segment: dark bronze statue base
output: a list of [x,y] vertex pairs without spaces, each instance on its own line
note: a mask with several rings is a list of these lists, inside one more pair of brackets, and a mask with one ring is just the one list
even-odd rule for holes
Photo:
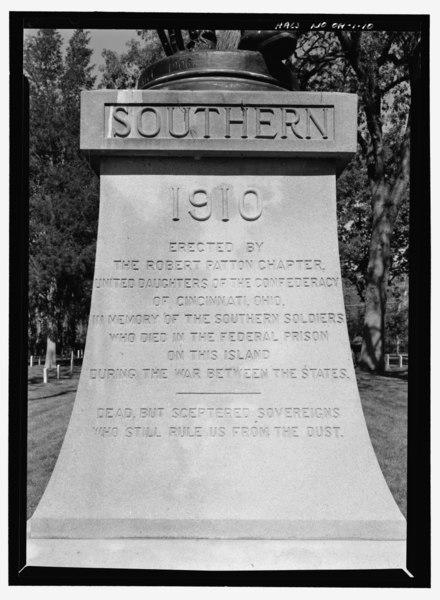
[[294,87],[289,69],[282,63],[276,64],[276,73],[273,66],[259,52],[242,50],[224,51],[209,50],[193,52],[180,52],[154,63],[142,72],[138,84],[138,89],[172,89],[205,90],[209,89],[228,90],[288,90]]
[[269,57],[274,60],[280,61],[289,57],[294,53],[297,43],[297,33],[285,31],[261,30],[244,31],[238,46],[239,49],[255,51],[261,52],[265,57]]

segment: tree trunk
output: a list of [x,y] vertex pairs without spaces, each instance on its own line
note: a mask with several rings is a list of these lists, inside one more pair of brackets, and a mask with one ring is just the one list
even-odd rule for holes
[[365,313],[363,333],[363,343],[359,362],[360,366],[369,370],[381,372],[385,370],[385,320],[389,270],[391,259],[391,242],[394,226],[405,190],[405,182],[408,175],[410,150],[409,140],[411,128],[409,118],[401,149],[400,166],[399,172],[392,189],[387,185],[383,176],[376,182],[372,183],[372,195],[373,215],[372,232],[370,244],[369,259],[365,297]]
[[44,367],[47,368],[56,368],[56,344],[48,335],[47,339],[46,354],[45,364]]
[[373,220],[365,296],[365,311],[362,348],[359,362],[360,366],[372,371],[383,371],[385,367],[384,355],[385,345],[385,321],[388,275],[390,256],[390,246],[393,223],[387,210],[387,203],[389,190],[384,181],[380,181],[376,186],[373,196]]
[[[365,313],[363,333],[363,341],[359,365],[371,371],[385,372],[385,318],[387,297],[388,277],[391,258],[391,252],[390,248],[394,225],[406,187],[406,182],[409,172],[411,119],[409,118],[400,150],[400,163],[399,170],[392,188],[385,181],[382,144],[377,144],[378,135],[373,145],[374,167],[370,169],[370,177],[372,192],[372,199],[373,217],[365,298]],[[371,135],[374,136],[374,127],[370,125],[372,118],[369,123]]]
[[[362,85],[359,89],[363,103],[369,137],[367,141],[359,131],[359,141],[367,161],[368,172],[372,194],[373,219],[365,297],[365,311],[362,348],[359,364],[363,367],[373,371],[385,371],[385,318],[389,267],[391,258],[390,247],[393,229],[405,189],[409,172],[411,121],[415,107],[416,91],[418,82],[417,75],[420,71],[420,42],[413,48],[408,59],[411,93],[411,108],[406,130],[400,151],[400,163],[396,179],[392,187],[386,183],[385,172],[385,156],[383,142],[382,112],[382,100],[387,88],[380,85],[380,67],[388,61],[400,65],[405,64],[390,51],[393,41],[391,37],[382,48],[379,60],[360,60],[362,51],[368,51],[369,46],[363,48],[361,41],[369,34],[358,32],[350,32],[337,31],[336,33],[346,58]],[[393,83],[404,80],[400,75]]]

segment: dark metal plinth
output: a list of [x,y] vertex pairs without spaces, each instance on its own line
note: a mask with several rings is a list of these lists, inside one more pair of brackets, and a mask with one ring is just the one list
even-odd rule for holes
[[278,65],[278,70],[275,78],[272,68],[259,52],[241,50],[231,51],[211,51],[180,52],[159,61],[151,65],[142,72],[138,84],[138,89],[161,89],[166,90],[177,89],[206,90],[210,89],[227,90],[282,90],[291,89],[288,69],[282,64]]

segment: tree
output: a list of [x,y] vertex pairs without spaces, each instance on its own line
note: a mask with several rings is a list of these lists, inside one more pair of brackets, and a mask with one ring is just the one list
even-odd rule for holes
[[64,63],[64,68],[60,83],[64,116],[65,132],[66,138],[70,138],[71,144],[65,149],[65,153],[69,153],[69,149],[71,149],[75,158],[78,156],[78,147],[80,127],[80,91],[92,89],[96,81],[96,76],[91,75],[94,67],[90,63],[92,51],[88,46],[90,41],[90,37],[88,33],[81,29],[76,29],[69,42]]
[[63,347],[75,344],[77,325],[87,317],[94,258],[97,217],[97,184],[95,176],[79,152],[79,94],[82,89],[90,89],[96,79],[91,75],[89,42],[88,34],[76,29],[69,43],[64,64],[61,53],[61,38],[55,30],[41,30],[26,42],[24,60],[25,71],[30,83],[30,130],[29,271],[29,314],[30,336],[34,346],[40,346],[46,340],[46,366],[52,366],[56,342]]
[[409,179],[410,137],[411,118],[407,118],[397,150],[397,170],[391,174],[386,169],[386,137],[384,133],[384,111],[397,103],[398,95],[387,101],[387,93],[409,79],[409,70],[418,46],[416,35],[388,33],[367,37],[365,33],[353,33],[339,32],[338,37],[346,58],[357,77],[366,123],[366,131],[359,131],[359,142],[366,159],[371,192],[372,218],[372,227],[367,274],[365,318],[364,322],[363,343],[360,360],[361,364],[371,370],[384,370],[385,332],[385,319],[388,281],[391,262],[391,243],[396,219],[407,189]]
[[104,49],[102,55],[105,60],[105,64],[99,68],[103,73],[101,83],[99,87],[110,89],[130,89],[136,87],[141,72],[150,64],[164,57],[164,55],[159,38],[155,31],[151,30],[139,30],[138,33],[142,38],[145,44],[142,45],[138,40],[132,39],[127,42],[127,51],[119,55],[115,51]]
[[47,340],[46,366],[53,366],[53,346],[56,336],[56,324],[50,316],[50,308],[56,283],[50,276],[45,282],[45,287],[39,286],[44,278],[38,261],[36,248],[44,239],[46,233],[43,228],[37,231],[35,220],[36,199],[40,198],[44,202],[44,184],[54,168],[61,150],[59,131],[62,126],[60,94],[60,82],[62,71],[61,37],[55,29],[40,30],[36,36],[29,39],[25,45],[24,56],[25,71],[29,81],[30,97],[30,243],[30,274],[29,279],[31,316],[35,318],[37,336],[44,336]]
[[[408,196],[411,121],[409,108],[415,87],[414,82],[420,56],[420,41],[417,34],[394,32],[352,32],[338,31],[334,33],[311,33],[300,38],[292,65],[303,88],[357,92],[359,99],[359,120],[358,139],[368,179],[371,210],[371,229],[365,285],[365,311],[361,365],[371,370],[384,370],[386,300],[392,263],[392,242],[394,230],[400,207]],[[360,257],[359,265],[365,261],[365,257]],[[386,127],[386,123],[391,123],[391,131]]]

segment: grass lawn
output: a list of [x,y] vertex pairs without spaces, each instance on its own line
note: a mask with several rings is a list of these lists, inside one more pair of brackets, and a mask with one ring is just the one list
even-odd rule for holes
[[35,366],[28,369],[28,454],[27,511],[28,519],[32,515],[45,489],[57,459],[69,421],[74,402],[79,379],[80,367],[76,367],[72,377],[69,369],[61,367],[61,376],[57,381],[53,370],[47,384],[43,384],[43,366]]
[[407,380],[397,373],[391,373],[386,376],[374,375],[357,370],[357,377],[359,390],[365,418],[370,436],[376,455],[384,476],[393,495],[402,513],[406,516],[407,460]]
[[[74,401],[81,367],[75,367],[72,377],[67,367],[61,367],[61,380],[54,379],[54,372],[46,385],[42,383],[42,366],[36,366],[28,369],[28,460],[27,513],[29,519],[32,515],[46,486],[56,462],[70,417]],[[407,380],[397,373],[386,376],[373,375],[358,371],[357,376],[359,389],[366,421],[374,449],[386,480],[402,513],[406,515],[407,412]]]

